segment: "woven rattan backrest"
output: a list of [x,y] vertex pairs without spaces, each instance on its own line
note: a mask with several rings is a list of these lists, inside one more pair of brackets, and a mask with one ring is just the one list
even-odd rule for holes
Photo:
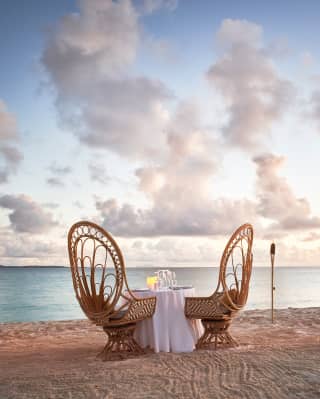
[[233,233],[226,246],[222,256],[220,264],[219,283],[218,287],[222,286],[225,297],[225,304],[232,310],[240,310],[246,303],[248,295],[252,266],[252,255],[253,229],[251,225],[247,223],[241,226]]
[[123,257],[120,249],[111,235],[99,226],[93,223],[85,221],[81,221],[71,226],[68,236],[68,249],[74,289],[78,300],[81,307],[88,318],[94,321],[103,319],[113,312],[121,294],[125,278],[125,269]]

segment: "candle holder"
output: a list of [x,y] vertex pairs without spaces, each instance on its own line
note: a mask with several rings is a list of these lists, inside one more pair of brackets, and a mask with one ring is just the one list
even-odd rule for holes
[[147,279],[147,285],[148,289],[153,290],[157,290],[158,282],[158,280],[156,276],[148,276]]

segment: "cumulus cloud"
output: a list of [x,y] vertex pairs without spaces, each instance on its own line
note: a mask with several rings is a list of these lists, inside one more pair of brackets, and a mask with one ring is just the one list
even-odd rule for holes
[[[89,85],[104,77],[117,77],[122,70],[134,61],[139,40],[138,16],[130,1],[126,0],[115,1],[109,0],[102,1],[98,0],[82,0],[79,4],[81,13],[74,13],[67,15],[59,22],[49,38],[43,57],[43,61],[48,68],[58,88],[63,90],[65,94],[71,96],[83,94],[83,90],[87,89]],[[83,85],[79,84],[83,79]]]
[[135,76],[131,68],[136,56],[141,37],[138,15],[130,0],[122,0],[115,2],[111,0],[101,1],[82,0],[80,4],[80,13],[68,15],[62,19],[50,36],[42,57],[42,61],[57,92],[57,108],[62,122],[84,143],[92,147],[105,148],[127,157],[152,157],[159,152],[165,143],[164,131],[168,117],[167,101],[173,96],[163,83],[143,76]]
[[[136,170],[136,175],[139,180],[139,188],[149,199],[151,206],[146,209],[136,209],[130,204],[119,204],[115,199],[101,200],[96,201],[96,206],[105,226],[117,234],[125,236],[188,235],[196,235],[223,234],[232,231],[236,225],[254,217],[255,209],[252,203],[247,200],[239,200],[231,201],[226,199],[212,200],[212,193],[213,178],[218,168],[219,160],[216,140],[206,130],[201,127],[196,109],[192,104],[182,104],[173,119],[167,135],[167,153],[162,163],[143,167]],[[230,214],[234,215],[231,219]]]
[[262,42],[262,34],[263,32],[262,27],[254,23],[244,20],[239,20],[225,19],[216,35],[218,41],[220,45],[229,48],[234,46],[251,45],[255,47],[259,47]]
[[4,183],[8,181],[9,174],[16,172],[17,168],[23,157],[21,153],[13,144],[14,142],[18,140],[18,129],[15,117],[9,111],[6,106],[4,102],[0,99],[0,164],[0,183]]
[[273,123],[279,119],[287,108],[294,93],[292,84],[288,81],[279,77],[266,48],[262,44],[262,29],[259,25],[243,20],[235,20],[227,19],[222,22],[220,29],[217,33],[217,42],[224,52],[209,69],[207,73],[208,80],[221,94],[225,101],[229,115],[229,119],[223,130],[226,141],[230,144],[249,150],[256,149],[264,142],[265,136],[269,134]]
[[23,195],[13,196],[15,195],[4,195],[0,197],[0,207],[4,209],[9,209],[10,211],[8,216],[10,221],[11,227],[14,231],[24,233],[43,233],[49,230],[58,224],[53,219],[53,215],[45,210],[41,205],[32,200],[29,196]]
[[286,158],[270,154],[266,154],[255,158],[254,161],[257,166],[257,182],[256,182],[258,202],[258,211],[260,215],[274,221],[272,228],[276,228],[288,230],[315,228],[320,228],[320,218],[312,215],[309,202],[306,198],[297,198],[291,188],[289,184],[285,178],[278,175],[278,172]]
[[104,201],[96,201],[96,207],[102,219],[103,225],[115,234],[126,237],[180,236],[197,236],[220,235],[230,234],[237,227],[246,222],[254,222],[256,215],[254,204],[248,200],[232,200],[222,199],[208,203],[208,208],[200,208],[195,205],[191,208],[187,208],[187,205],[180,206],[177,199],[174,204],[166,204],[156,207],[158,204],[154,205],[151,209],[135,209],[131,204],[125,204],[121,205],[114,199]]

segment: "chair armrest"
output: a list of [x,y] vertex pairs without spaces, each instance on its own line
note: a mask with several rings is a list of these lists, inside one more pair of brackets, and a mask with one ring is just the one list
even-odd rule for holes
[[132,321],[137,321],[146,319],[152,317],[155,311],[156,305],[156,297],[154,297],[138,298],[134,297],[132,301],[129,305],[128,311],[125,316],[123,320],[125,320],[129,322]]
[[228,311],[221,302],[222,293],[216,293],[209,297],[185,297],[185,317],[193,319],[204,319],[208,318],[208,319],[216,317],[223,317]]
[[143,320],[153,316],[156,306],[156,297],[137,298],[133,296],[128,297],[124,296],[126,300],[116,309],[110,314],[102,318],[102,317],[94,321],[98,325],[104,325],[102,326],[111,325],[118,326]]

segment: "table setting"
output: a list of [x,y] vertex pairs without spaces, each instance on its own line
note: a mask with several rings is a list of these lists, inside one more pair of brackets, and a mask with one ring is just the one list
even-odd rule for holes
[[190,352],[194,350],[197,341],[203,330],[200,320],[187,320],[184,313],[185,297],[191,297],[195,296],[195,291],[194,286],[178,285],[175,272],[168,270],[157,270],[154,276],[147,276],[147,288],[132,290],[137,297],[157,296],[157,304],[155,312],[152,318],[138,323],[135,333],[135,338],[142,347],[150,347],[156,352]]

